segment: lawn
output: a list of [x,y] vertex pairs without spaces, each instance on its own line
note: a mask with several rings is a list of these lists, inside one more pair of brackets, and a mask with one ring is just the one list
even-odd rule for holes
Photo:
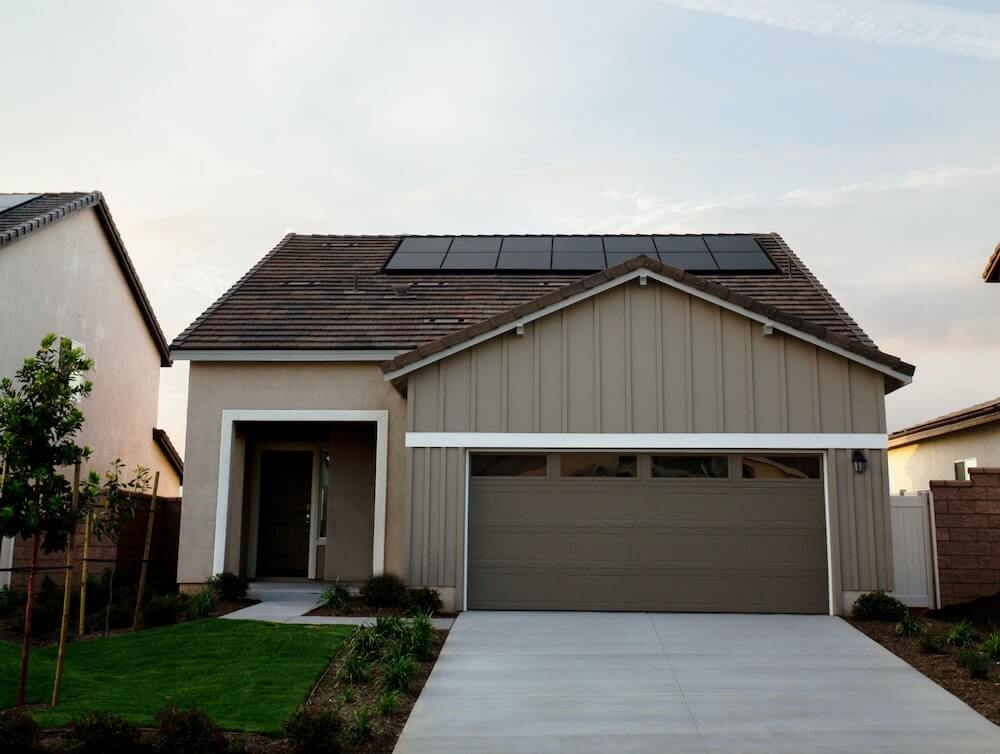
[[[225,729],[269,732],[277,730],[284,719],[304,700],[350,630],[347,626],[280,625],[260,622],[208,619],[116,636],[72,643],[67,647],[61,703],[55,710],[37,710],[36,718],[43,726],[58,727],[88,710],[110,711],[141,725],[151,725],[155,712],[166,703],[199,707]],[[28,690],[29,703],[46,702],[50,699],[57,648],[48,647],[32,651]],[[10,642],[0,642],[0,709],[12,706],[15,701],[20,647]]]

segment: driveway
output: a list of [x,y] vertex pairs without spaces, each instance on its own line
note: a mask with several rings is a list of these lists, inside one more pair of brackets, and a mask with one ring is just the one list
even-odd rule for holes
[[397,745],[396,754],[521,753],[596,754],[600,752],[738,753],[877,752],[923,753],[1000,752],[1000,729],[842,620],[823,616],[705,615],[684,614],[471,612],[459,616]]

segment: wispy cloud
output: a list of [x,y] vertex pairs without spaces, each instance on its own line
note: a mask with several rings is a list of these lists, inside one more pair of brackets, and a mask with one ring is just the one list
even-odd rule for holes
[[833,36],[858,41],[901,46],[927,48],[949,53],[991,60],[1000,59],[1000,14],[969,11],[928,3],[912,2],[908,0],[756,0],[663,0],[667,4],[692,10],[746,20],[791,31]]

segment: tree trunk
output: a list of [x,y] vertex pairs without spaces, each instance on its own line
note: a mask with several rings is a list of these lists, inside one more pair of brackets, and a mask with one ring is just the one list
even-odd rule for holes
[[27,680],[33,611],[35,599],[35,591],[40,541],[39,535],[35,534],[33,538],[33,545],[31,567],[29,576],[28,591],[25,612],[25,619],[17,700],[17,707],[25,705],[26,684]]

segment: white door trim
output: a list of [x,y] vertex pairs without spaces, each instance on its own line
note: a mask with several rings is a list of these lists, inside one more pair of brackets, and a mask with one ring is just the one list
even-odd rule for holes
[[236,422],[371,422],[376,424],[376,459],[374,493],[375,501],[372,563],[374,576],[384,572],[388,441],[388,410],[301,410],[279,409],[227,409],[222,411],[219,465],[213,556],[213,574],[224,572],[230,502],[230,482],[233,440]]
[[406,432],[406,447],[455,447],[480,449],[493,448],[510,450],[519,449],[629,449],[651,451],[666,449],[687,450],[707,449],[720,450],[779,450],[886,449],[888,443],[887,434],[725,433],[531,433],[448,432]]

